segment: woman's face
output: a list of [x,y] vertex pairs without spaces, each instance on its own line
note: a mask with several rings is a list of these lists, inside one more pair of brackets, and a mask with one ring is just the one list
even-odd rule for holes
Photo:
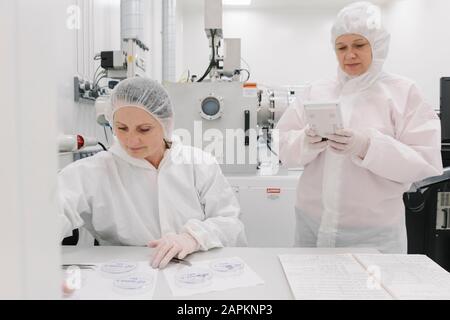
[[147,112],[137,107],[130,106],[128,107],[123,107],[116,111],[114,115],[114,131],[121,145],[130,156],[141,159],[152,159],[162,157],[165,151],[164,132],[160,123],[151,115]]
[[366,72],[369,68],[372,62],[372,49],[368,40],[363,36],[355,34],[346,34],[336,38],[335,49],[336,55],[341,69],[349,76],[359,76]]

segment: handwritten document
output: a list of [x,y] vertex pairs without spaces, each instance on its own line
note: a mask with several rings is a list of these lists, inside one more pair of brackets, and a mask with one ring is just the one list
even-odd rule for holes
[[443,269],[433,261],[424,255],[399,255],[377,254],[344,254],[330,255],[326,254],[312,255],[295,254],[297,255],[278,255],[295,299],[328,300],[359,300],[410,299],[450,299],[450,274]]

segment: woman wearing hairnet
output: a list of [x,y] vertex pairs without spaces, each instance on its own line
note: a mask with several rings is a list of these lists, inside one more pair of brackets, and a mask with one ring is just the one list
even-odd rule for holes
[[238,218],[240,209],[233,192],[214,158],[200,150],[172,141],[173,115],[171,103],[165,90],[157,81],[141,78],[132,78],[120,82],[112,93],[111,104],[106,116],[114,129],[116,143],[106,152],[101,152],[92,157],[77,161],[63,169],[59,175],[60,198],[64,212],[62,216],[63,236],[68,236],[73,229],[83,226],[103,245],[129,245],[138,246],[147,245],[155,249],[152,262],[153,267],[164,268],[173,257],[183,258],[193,252],[217,247],[246,245],[243,223]]
[[432,107],[424,101],[422,94],[414,83],[406,78],[384,72],[383,65],[387,56],[390,36],[381,26],[379,8],[368,2],[355,2],[340,11],[332,29],[332,42],[339,64],[337,79],[313,83],[305,94],[305,100],[316,101],[339,100],[345,128],[323,139],[308,127],[302,105],[288,109],[277,125],[280,132],[280,158],[288,166],[304,166],[304,171],[297,187],[296,214],[296,245],[308,247],[374,247],[385,253],[407,253],[407,242],[404,206],[402,196],[412,183],[428,177],[442,174],[442,162],[440,154],[440,122]]

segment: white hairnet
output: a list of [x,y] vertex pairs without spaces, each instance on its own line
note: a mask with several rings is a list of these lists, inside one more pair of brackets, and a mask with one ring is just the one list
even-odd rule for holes
[[[343,8],[338,14],[331,31],[331,37],[333,48],[335,47],[336,40],[339,36],[347,34],[357,34],[366,38],[369,42],[371,46],[373,59],[372,64],[368,71],[360,77],[364,77],[365,81],[359,81],[359,84],[365,86],[373,82],[380,72],[381,72],[389,50],[390,35],[383,27],[381,23],[381,11],[379,7],[367,1],[355,2]],[[352,78],[339,69],[338,73],[341,81],[346,82]]]
[[146,78],[136,77],[134,78],[130,78],[122,81],[116,86],[111,95],[109,108],[105,111],[105,116],[111,125],[113,124],[114,113],[121,108],[131,106],[140,108],[149,113],[160,122],[164,130],[164,137],[170,141],[171,139],[173,128],[173,111],[170,99],[168,94],[164,87],[156,81]]

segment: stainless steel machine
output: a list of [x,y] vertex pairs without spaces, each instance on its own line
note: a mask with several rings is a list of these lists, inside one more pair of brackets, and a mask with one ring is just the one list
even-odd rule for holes
[[165,83],[165,86],[171,98],[175,114],[175,128],[174,133],[182,139],[184,144],[193,145],[213,154],[221,166],[224,173],[256,173],[258,163],[257,154],[257,98],[256,93],[252,94],[243,83],[235,81],[218,82]]

